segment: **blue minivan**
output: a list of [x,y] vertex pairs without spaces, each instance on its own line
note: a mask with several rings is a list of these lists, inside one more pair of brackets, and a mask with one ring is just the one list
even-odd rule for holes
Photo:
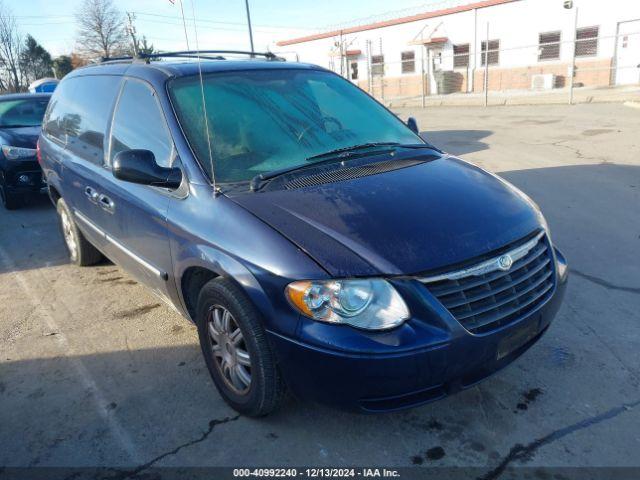
[[196,324],[205,361],[221,396],[240,413],[257,416],[274,411],[286,393],[361,412],[382,412],[420,405],[476,384],[516,359],[546,332],[561,303],[569,274],[565,259],[554,246],[545,219],[534,202],[506,181],[423,141],[413,119],[406,124],[371,97],[340,76],[314,65],[285,62],[270,54],[242,59],[220,52],[179,53],[114,60],[76,70],[62,80],[49,103],[39,144],[39,156],[71,259],[76,265],[92,265],[104,255],[139,279],[167,303]]

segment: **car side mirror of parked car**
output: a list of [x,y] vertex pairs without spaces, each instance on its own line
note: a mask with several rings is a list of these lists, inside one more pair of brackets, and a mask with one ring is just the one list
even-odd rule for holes
[[416,119],[413,117],[409,117],[407,121],[407,125],[409,128],[411,130],[418,135],[420,135],[419,128]]
[[112,172],[115,178],[132,183],[162,187],[171,189],[175,189],[180,186],[182,179],[182,171],[176,167],[171,168],[161,167],[155,160],[154,153],[148,150],[134,149],[122,151],[116,154],[112,164]]

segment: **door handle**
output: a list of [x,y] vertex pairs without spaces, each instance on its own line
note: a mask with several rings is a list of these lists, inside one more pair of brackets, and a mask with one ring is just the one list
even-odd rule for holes
[[102,193],[99,197],[98,201],[100,206],[104,209],[112,213],[115,209],[115,205],[113,201],[107,196],[103,194]]
[[85,194],[89,199],[91,201],[94,203],[98,202],[99,194],[91,187],[86,186],[85,190]]

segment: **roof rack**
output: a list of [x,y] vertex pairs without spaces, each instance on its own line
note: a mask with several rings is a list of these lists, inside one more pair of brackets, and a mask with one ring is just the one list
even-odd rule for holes
[[134,57],[130,56],[110,57],[105,57],[103,56],[98,63],[123,63],[133,61]]
[[209,60],[226,60],[225,55],[246,55],[252,57],[262,57],[272,61],[287,61],[283,58],[278,56],[271,52],[254,52],[238,50],[187,50],[185,51],[165,52],[148,54],[144,53],[140,53],[135,56],[107,57],[103,57],[100,63],[116,63],[135,62],[139,61],[147,63],[152,59],[167,58],[197,58]]

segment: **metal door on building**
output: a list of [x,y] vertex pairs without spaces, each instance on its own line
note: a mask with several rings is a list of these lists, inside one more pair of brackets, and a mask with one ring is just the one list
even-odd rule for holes
[[620,22],[618,25],[618,31],[616,53],[616,72],[615,77],[616,81],[616,85],[624,85],[640,83],[640,18],[639,20]]

